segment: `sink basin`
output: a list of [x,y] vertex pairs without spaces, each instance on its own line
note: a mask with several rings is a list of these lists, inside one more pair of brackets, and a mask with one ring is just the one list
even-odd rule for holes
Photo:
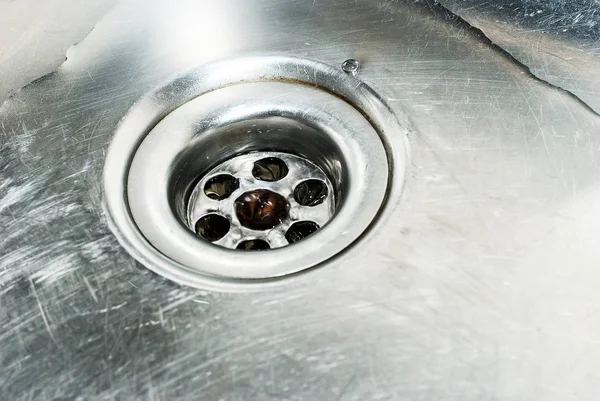
[[[0,366],[0,398],[54,400],[99,399],[282,400],[576,400],[598,398],[599,347],[600,181],[600,62],[594,37],[600,6],[580,1],[531,7],[528,1],[339,1],[330,0],[104,1],[95,3],[54,0],[39,10],[27,2],[0,3],[0,14],[12,16],[0,29],[8,49],[0,58],[0,176]],[[266,223],[245,223],[243,217],[256,211],[253,203],[237,215],[232,206],[244,195],[252,202],[267,189],[271,200],[288,199],[281,216]],[[269,157],[288,161],[289,182],[252,174],[256,161]],[[233,237],[198,234],[197,220],[208,212],[226,217]],[[237,183],[226,197],[206,187],[217,174],[229,174]],[[305,212],[324,187],[328,195],[322,214]],[[299,182],[320,179],[321,190],[297,197]],[[287,234],[292,223],[312,219],[314,225],[297,238]],[[227,207],[207,198],[192,205],[190,200],[207,195],[232,199]]]

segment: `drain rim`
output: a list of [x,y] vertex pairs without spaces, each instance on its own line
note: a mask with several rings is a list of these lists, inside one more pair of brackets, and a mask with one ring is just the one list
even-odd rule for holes
[[[250,280],[211,275],[192,270],[182,264],[174,262],[153,247],[141,233],[134,221],[128,208],[126,189],[122,183],[126,181],[132,157],[142,140],[157,123],[173,110],[192,99],[215,89],[243,82],[270,81],[289,81],[307,84],[335,94],[349,103],[365,116],[378,133],[386,151],[389,171],[386,196],[376,216],[369,227],[348,247],[330,259],[312,267],[317,267],[338,262],[356,248],[357,244],[365,244],[380,234],[386,220],[398,204],[402,194],[408,156],[407,129],[400,124],[397,117],[379,95],[363,82],[342,72],[336,68],[317,61],[290,57],[268,56],[228,60],[202,66],[172,79],[160,88],[145,96],[133,106],[121,122],[108,149],[103,175],[104,187],[104,210],[110,227],[121,244],[134,258],[151,270],[162,276],[181,284],[217,291],[245,291],[278,285],[299,274],[311,272],[313,268],[278,277]],[[405,121],[405,116],[399,116]]]
[[[216,90],[192,100],[171,113],[155,126],[139,147],[132,161],[127,182],[130,211],[139,229],[153,246],[173,260],[199,272],[219,276],[247,279],[264,279],[292,274],[319,264],[343,250],[367,228],[378,211],[385,194],[387,179],[387,166],[385,151],[376,132],[365,118],[349,104],[324,91],[295,83],[273,82],[243,83]],[[178,221],[171,211],[177,207],[168,193],[169,182],[175,178],[184,186],[203,171],[193,164],[209,163],[210,157],[219,162],[218,149],[227,144],[227,160],[237,150],[256,144],[261,146],[295,146],[294,150],[310,152],[315,140],[310,136],[297,138],[306,128],[294,134],[280,133],[275,130],[270,134],[265,132],[266,127],[259,129],[262,133],[254,137],[246,133],[263,115],[276,117],[267,117],[267,123],[272,118],[306,124],[307,115],[319,140],[331,142],[320,146],[337,151],[339,158],[330,162],[341,162],[340,183],[346,193],[333,218],[317,233],[292,247],[275,248],[269,252],[244,255],[243,259],[227,250],[200,243],[196,237]],[[238,136],[238,130],[244,133],[239,142],[229,143]],[[239,121],[243,122],[243,126],[235,125]]]

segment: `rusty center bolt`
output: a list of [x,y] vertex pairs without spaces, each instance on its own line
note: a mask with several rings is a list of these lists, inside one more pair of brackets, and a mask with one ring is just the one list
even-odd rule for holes
[[236,199],[235,204],[235,208],[238,219],[243,226],[255,230],[264,230],[272,228],[278,224],[286,217],[288,206],[284,197],[274,192],[264,189],[260,189],[252,191],[246,192]]

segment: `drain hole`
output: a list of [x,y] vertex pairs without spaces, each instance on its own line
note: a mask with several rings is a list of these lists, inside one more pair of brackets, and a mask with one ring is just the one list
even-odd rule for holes
[[243,226],[255,230],[264,230],[272,228],[279,224],[287,215],[287,210],[288,206],[285,198],[277,193],[264,189],[259,189],[253,191],[247,192],[238,197],[235,202],[235,209],[238,219]]
[[270,249],[270,246],[266,241],[258,239],[254,239],[256,240],[248,240],[244,241],[239,244],[238,243],[237,249],[242,250],[265,250]]
[[210,214],[200,218],[197,222],[195,226],[195,231],[197,235],[206,240],[210,242],[216,241],[222,238],[226,235],[230,228],[230,223],[228,219],[222,216],[215,214]]
[[287,175],[289,170],[286,164],[279,158],[270,157],[268,158],[264,158],[255,162],[252,172],[253,176],[258,179],[264,181],[279,181]]
[[319,229],[319,225],[313,222],[309,221],[302,221],[293,224],[288,230],[285,235],[286,239],[290,244],[295,243],[309,236],[315,232]]
[[[299,156],[280,152],[266,152],[259,154],[253,152],[232,157],[209,171],[205,177],[201,177],[190,195],[186,207],[186,223],[200,237],[224,247],[232,249],[257,249],[266,245],[246,241],[266,240],[269,249],[284,247],[298,241],[311,234],[332,218],[335,212],[335,193],[326,173],[320,167],[309,160]],[[280,240],[271,242],[261,232],[276,229],[284,236],[289,229],[287,240]],[[253,180],[249,175],[254,166],[254,174],[270,179],[278,179],[287,174],[286,178],[278,182]],[[219,201],[219,208],[215,209],[215,200]],[[318,205],[317,210],[306,207]],[[228,232],[236,234],[229,238]]]
[[309,179],[298,184],[294,190],[294,198],[298,204],[305,206],[310,206],[310,207],[318,205],[324,202],[328,195],[328,189],[325,183],[319,180],[313,179]]
[[204,188],[204,192],[207,197],[214,200],[222,200],[228,198],[235,190],[239,188],[239,180],[233,176],[225,174],[220,175],[216,176],[207,181]]

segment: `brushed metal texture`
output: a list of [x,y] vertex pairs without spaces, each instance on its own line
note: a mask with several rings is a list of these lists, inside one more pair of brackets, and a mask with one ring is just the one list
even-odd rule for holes
[[[0,398],[15,400],[136,399],[173,400],[597,400],[600,365],[600,273],[600,119],[584,98],[536,75],[519,57],[537,51],[526,44],[531,36],[513,39],[524,52],[512,56],[482,33],[493,16],[480,9],[481,31],[468,23],[452,5],[429,1],[245,0],[201,1],[123,0],[107,13],[84,40],[68,50],[69,58],[52,73],[19,90],[0,109]],[[308,58],[337,67],[350,58],[360,62],[359,77],[385,99],[398,118],[410,125],[410,155],[403,199],[395,205],[377,240],[333,269],[321,269],[309,279],[256,293],[220,293],[183,287],[154,274],[134,261],[115,239],[102,212],[102,171],[107,149],[117,124],[138,99],[181,71],[216,60],[264,54]],[[539,32],[557,56],[573,53],[572,40]],[[590,69],[600,67],[595,56],[584,56]]]

